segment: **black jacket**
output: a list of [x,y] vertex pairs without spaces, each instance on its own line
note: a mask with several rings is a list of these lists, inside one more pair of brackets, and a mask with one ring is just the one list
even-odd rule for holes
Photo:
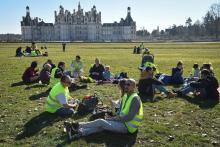
[[215,77],[211,76],[209,77],[206,78],[208,79],[201,79],[196,82],[191,83],[190,86],[197,89],[200,88],[204,88],[206,90],[207,98],[212,99],[217,99],[219,98],[219,94],[217,90],[217,89],[219,86],[218,81]]
[[163,85],[163,83],[154,78],[149,78],[151,79],[143,79],[139,80],[138,87],[139,96],[140,96],[142,100],[144,97],[153,97],[154,95],[154,91],[152,87],[153,83],[155,85]]

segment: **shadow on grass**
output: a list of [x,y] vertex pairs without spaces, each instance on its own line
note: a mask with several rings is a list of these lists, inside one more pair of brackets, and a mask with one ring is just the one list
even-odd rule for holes
[[94,143],[101,144],[105,144],[105,146],[110,147],[123,147],[128,146],[128,147],[132,146],[136,143],[137,133],[130,135],[132,134],[121,134],[109,132],[105,132],[101,133],[92,135],[89,136],[84,138],[84,140],[88,143]]
[[[137,133],[130,135],[132,134],[123,134],[108,132],[106,131],[101,133],[95,134],[93,134],[82,138],[82,140],[84,140],[89,144],[101,144],[108,147],[130,147],[134,145],[136,143]],[[61,147],[71,143],[71,142],[67,140],[67,136],[66,135],[62,135],[60,139],[64,139],[64,143],[63,141],[62,143],[57,145],[57,147]]]
[[149,102],[153,103],[157,102],[161,100],[162,100],[164,99],[160,96],[156,96],[152,97],[146,97],[141,99],[142,103],[147,103]]
[[11,87],[15,87],[25,85],[27,84],[22,81],[19,82],[13,83],[12,82]]
[[38,94],[34,94],[29,97],[30,100],[37,100],[43,97],[47,97],[48,96],[51,89],[49,87],[49,89],[45,91]]
[[41,84],[34,84],[36,85],[32,85],[25,88],[25,90],[28,90],[34,88],[38,88],[47,87],[47,85]]
[[24,126],[23,131],[22,133],[17,135],[16,138],[16,140],[20,140],[25,138],[26,137],[30,137],[34,135],[40,131],[42,129],[53,124],[55,122],[60,120],[58,116],[51,114],[47,112],[44,112],[42,113],[37,116],[36,116],[27,122]]
[[203,109],[207,109],[215,107],[219,102],[219,100],[213,100],[196,97],[193,97],[193,98],[189,96],[184,96],[183,98],[189,102],[194,104],[199,105],[199,107]]

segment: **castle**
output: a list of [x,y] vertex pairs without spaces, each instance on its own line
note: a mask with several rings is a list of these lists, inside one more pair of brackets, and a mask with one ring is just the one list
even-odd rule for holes
[[59,12],[55,11],[55,23],[46,23],[41,19],[37,17],[32,19],[30,15],[30,10],[28,6],[26,8],[26,16],[22,18],[21,24],[22,40],[25,41],[130,41],[136,39],[136,22],[132,20],[131,13],[131,9],[129,6],[127,9],[127,15],[125,19],[121,18],[120,22],[108,23],[103,23],[102,25],[101,18],[101,12],[97,12],[96,7],[97,6],[93,6],[90,11],[84,13],[83,8],[82,10],[81,6],[79,2],[77,12],[74,8],[73,13],[67,10],[64,10],[63,6],[60,5]]

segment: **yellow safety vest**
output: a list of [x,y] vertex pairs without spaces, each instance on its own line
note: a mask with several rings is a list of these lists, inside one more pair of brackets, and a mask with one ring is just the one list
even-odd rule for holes
[[78,70],[82,69],[83,66],[81,61],[79,62],[75,62],[77,61],[73,60],[71,66],[73,70],[75,70],[80,71]]
[[157,67],[154,63],[149,62],[145,62],[147,63],[144,63],[144,67],[148,67],[155,68],[157,70],[154,72],[159,73],[159,71]]
[[29,54],[33,57],[38,55],[37,54],[35,50],[31,51],[31,54]]
[[53,68],[51,72],[50,83],[50,84],[51,89],[55,84],[59,82],[61,80],[59,78],[55,78],[55,73],[58,68],[59,67],[54,67],[56,68]]
[[51,90],[48,97],[47,96],[45,107],[47,112],[54,113],[55,113],[58,109],[63,107],[63,105],[59,103],[58,98],[57,100],[56,96],[62,93],[64,94],[67,99],[67,102],[70,97],[69,91],[68,87],[64,88],[62,84],[59,81]]
[[[140,103],[140,107],[138,112],[132,120],[128,122],[125,122],[125,124],[127,128],[130,133],[133,133],[137,131],[138,127],[143,119],[143,108],[141,100]],[[128,115],[130,109],[131,103],[134,97],[138,97],[137,93],[133,93],[130,97],[127,97],[126,93],[122,98],[122,104],[120,110],[120,114],[119,114],[121,117],[127,115]]]

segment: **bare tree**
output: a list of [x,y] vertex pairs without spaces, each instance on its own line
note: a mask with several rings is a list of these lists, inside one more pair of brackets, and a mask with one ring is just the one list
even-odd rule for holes
[[220,3],[216,4],[214,4],[210,7],[210,11],[209,11],[211,15],[214,19],[215,32],[216,38],[217,40],[218,38],[220,26]]

